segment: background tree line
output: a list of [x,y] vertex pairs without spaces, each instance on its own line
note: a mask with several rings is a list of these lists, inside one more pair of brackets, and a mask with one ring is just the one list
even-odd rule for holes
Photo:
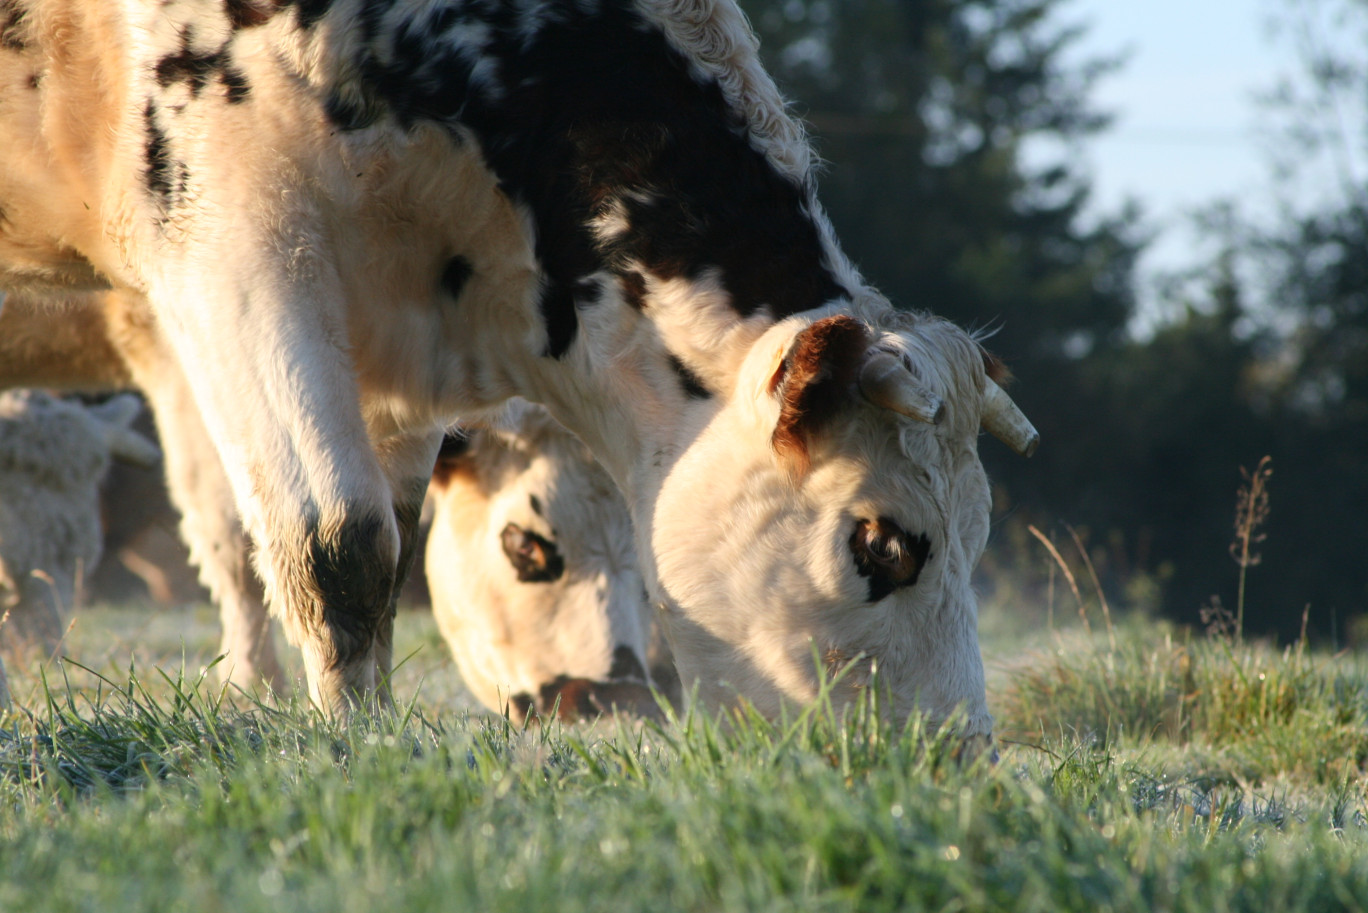
[[[741,0],[759,32],[766,63],[807,120],[827,165],[821,194],[846,248],[872,282],[901,306],[930,310],[995,333],[990,343],[1019,377],[1012,394],[1042,432],[1043,446],[1030,462],[987,444],[982,450],[1002,510],[989,560],[1038,577],[1049,560],[1023,531],[1077,526],[1114,599],[1126,591],[1180,621],[1195,623],[1214,598],[1234,603],[1236,574],[1229,552],[1241,469],[1273,456],[1272,507],[1244,618],[1248,632],[1295,636],[1307,605],[1312,630],[1341,640],[1368,601],[1368,375],[1368,194],[1353,166],[1368,148],[1368,136],[1352,128],[1368,113],[1368,71],[1365,0],[1321,0],[1320,7],[1358,41],[1299,46],[1306,72],[1272,92],[1263,110],[1287,195],[1274,220],[1257,223],[1234,205],[1214,201],[1203,225],[1220,253],[1166,284],[1162,296],[1171,318],[1143,339],[1130,331],[1137,301],[1136,259],[1147,240],[1142,211],[1135,205],[1101,218],[1084,215],[1090,184],[1074,153],[1109,122],[1090,102],[1090,90],[1118,61],[1065,62],[1079,32],[1064,22],[1056,0]],[[1322,155],[1339,163],[1341,193],[1308,208],[1293,189]]]

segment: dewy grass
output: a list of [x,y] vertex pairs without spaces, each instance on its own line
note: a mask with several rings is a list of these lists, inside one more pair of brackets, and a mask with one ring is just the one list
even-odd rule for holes
[[1165,744],[1200,747],[1199,755],[1220,754],[1222,770],[1258,782],[1276,775],[1293,775],[1325,786],[1361,769],[1368,758],[1368,674],[1360,663],[1311,653],[1304,641],[1280,650],[1257,642],[1238,645],[1220,637],[1179,640],[1153,625],[1128,632],[1116,650],[1075,638],[1022,667],[999,703],[1003,727],[1025,741],[1066,732],[1125,745]]
[[[1051,739],[1048,752],[1008,746],[1000,763],[956,764],[948,732],[889,725],[873,697],[843,714],[822,702],[776,723],[742,713],[719,720],[694,711],[659,727],[630,722],[520,727],[498,717],[435,714],[418,708],[341,728],[298,703],[260,704],[194,676],[129,671],[80,690],[59,676],[32,712],[11,717],[0,740],[0,910],[431,910],[753,910],[1333,910],[1368,905],[1368,838],[1362,782],[1342,782],[1297,798],[1257,796],[1235,784],[1176,783],[1139,753],[1067,735]],[[1267,656],[1259,662],[1300,662],[1304,678],[1286,680],[1297,700],[1334,691],[1337,663]],[[1197,652],[1191,674],[1198,683],[1216,679],[1218,655]],[[1123,659],[1092,687],[1136,681]],[[1347,696],[1359,680],[1340,675]]]

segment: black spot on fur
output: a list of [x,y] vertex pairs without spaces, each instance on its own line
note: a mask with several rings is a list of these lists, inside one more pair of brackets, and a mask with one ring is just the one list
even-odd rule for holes
[[332,0],[281,0],[280,5],[284,7],[293,6],[297,8],[297,21],[301,27],[307,29],[312,27],[327,14],[332,6]]
[[250,94],[250,86],[243,72],[229,65],[224,65],[219,74],[219,81],[224,87],[227,101],[231,104],[237,104],[246,100]]
[[692,371],[677,357],[669,355],[669,364],[679,378],[684,391],[688,397],[695,399],[706,399],[711,397],[711,393],[696,374]]
[[608,676],[610,681],[632,680],[644,683],[647,679],[644,667],[635,652],[629,647],[625,645],[617,645],[614,650],[612,663]]
[[500,535],[502,549],[512,565],[520,582],[543,583],[556,581],[564,574],[564,561],[554,544],[536,532],[524,529],[513,523],[508,523]]
[[229,21],[234,29],[248,28],[262,25],[268,22],[278,10],[278,4],[273,0],[225,0],[225,7]]
[[171,205],[176,182],[176,167],[172,160],[166,136],[156,123],[156,107],[150,99],[145,108],[144,114],[146,135],[145,148],[145,180],[150,192],[165,205]]
[[377,36],[382,18],[394,5],[397,0],[363,0],[359,16],[363,39],[369,41]]
[[470,261],[460,256],[456,256],[449,259],[444,266],[440,279],[440,284],[444,292],[454,301],[459,300],[474,271]]
[[540,311],[547,330],[547,343],[543,353],[547,357],[560,358],[567,352],[574,340],[578,325],[575,313],[574,297],[571,287],[564,283],[553,280],[543,290],[539,303]]
[[159,85],[165,88],[177,83],[185,83],[190,89],[193,96],[198,97],[210,80],[216,81],[224,87],[224,94],[229,103],[236,104],[246,100],[250,93],[250,88],[244,73],[232,65],[226,45],[214,52],[196,52],[192,46],[192,36],[188,31],[182,34],[180,50],[159,60],[153,72]]
[[225,56],[222,50],[212,53],[198,53],[189,48],[190,40],[188,34],[182,36],[182,48],[178,53],[166,56],[159,60],[154,70],[156,80],[161,87],[165,88],[177,82],[184,82],[190,86],[193,95],[197,95],[212,76],[223,66]]
[[28,12],[27,8],[16,0],[0,0],[0,50],[19,52],[25,50],[29,47],[27,32],[24,21]]
[[374,113],[361,101],[334,91],[329,94],[324,103],[324,111],[329,121],[343,131],[353,131],[362,129],[374,122]]
[[333,634],[341,655],[337,658],[342,664],[364,651],[373,643],[381,621],[388,614],[396,571],[376,547],[385,524],[381,517],[372,515],[348,520],[335,533],[325,536],[315,520],[308,534],[308,547],[314,587],[321,606],[324,623]]

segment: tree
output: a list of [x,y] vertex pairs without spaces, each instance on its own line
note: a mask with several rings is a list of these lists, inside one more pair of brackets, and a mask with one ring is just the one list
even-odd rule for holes
[[[1269,201],[1277,216],[1260,220],[1229,201],[1207,211],[1205,228],[1225,238],[1222,257],[1193,271],[1208,274],[1224,271],[1237,294],[1233,311],[1215,293],[1194,305],[1201,314],[1229,316],[1215,333],[1226,336],[1229,361],[1215,357],[1212,370],[1190,372],[1191,401],[1206,404],[1211,430],[1193,450],[1193,460],[1221,469],[1231,490],[1237,482],[1235,466],[1251,467],[1266,452],[1275,466],[1263,564],[1251,584],[1255,599],[1246,623],[1253,631],[1295,636],[1308,605],[1312,630],[1339,635],[1350,617],[1368,608],[1368,566],[1362,559],[1363,542],[1368,541],[1368,186],[1368,4],[1361,0],[1299,0],[1286,4],[1278,33],[1296,44],[1300,68],[1282,81],[1263,101],[1264,131],[1270,141]],[[1202,597],[1200,578],[1175,579],[1169,595],[1190,605]],[[1163,337],[1195,332],[1192,320],[1162,332],[1151,356],[1165,359]],[[1204,526],[1201,496],[1194,492],[1192,515]],[[1224,390],[1224,405],[1208,393]],[[1188,371],[1174,365],[1175,377]]]
[[746,0],[768,63],[813,126],[819,150],[831,162],[821,193],[848,251],[875,284],[904,306],[933,310],[966,324],[1001,328],[995,343],[1026,374],[1033,374],[1033,359],[1055,360],[1119,340],[1132,309],[1131,272],[1139,245],[1128,213],[1099,225],[1085,226],[1080,214],[1089,193],[1086,176],[1073,171],[1066,156],[1038,168],[1026,164],[1027,144],[1042,141],[1066,148],[1104,127],[1107,119],[1087,105],[1092,83],[1114,64],[1100,60],[1070,68],[1062,58],[1080,32],[1055,23],[1056,0]]

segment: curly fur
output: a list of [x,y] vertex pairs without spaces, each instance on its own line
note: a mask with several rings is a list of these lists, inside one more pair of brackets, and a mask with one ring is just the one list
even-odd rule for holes
[[117,400],[100,407],[88,407],[35,391],[12,391],[0,394],[0,607],[9,612],[5,642],[33,641],[49,652],[60,638],[62,615],[74,605],[79,576],[96,566],[102,551],[99,487],[115,455],[130,455],[145,459],[155,456],[155,446],[126,430],[137,410],[137,401]]

